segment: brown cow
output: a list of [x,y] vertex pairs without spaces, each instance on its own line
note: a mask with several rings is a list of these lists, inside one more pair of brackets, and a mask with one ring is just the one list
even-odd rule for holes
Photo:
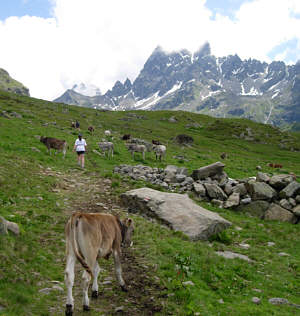
[[121,138],[121,140],[125,140],[125,141],[130,139],[131,137],[131,135],[129,134],[124,134]]
[[89,126],[88,129],[88,131],[92,134],[93,134],[95,130],[93,126]]
[[40,142],[44,143],[47,148],[50,155],[51,155],[51,148],[55,149],[55,155],[57,151],[58,150],[63,152],[63,158],[65,158],[66,151],[68,146],[66,141],[64,140],[60,140],[55,138],[49,137],[45,137],[41,136],[40,138]]
[[73,314],[74,306],[74,300],[72,294],[72,289],[74,282],[74,270],[76,258],[84,268],[83,277],[83,310],[90,310],[89,305],[88,290],[90,282],[93,276],[92,291],[92,297],[98,297],[98,285],[97,280],[100,269],[96,258],[103,258],[108,259],[111,253],[114,258],[116,277],[123,291],[127,291],[125,283],[122,277],[122,273],[120,257],[121,253],[121,244],[128,247],[131,243],[131,236],[134,230],[133,220],[127,219],[121,222],[117,216],[101,213],[74,213],[67,223],[65,228],[66,242],[66,258],[65,281],[67,289],[67,295],[65,315],[69,316]]

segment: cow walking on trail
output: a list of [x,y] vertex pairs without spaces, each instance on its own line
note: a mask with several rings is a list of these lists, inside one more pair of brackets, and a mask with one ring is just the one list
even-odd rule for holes
[[57,151],[62,151],[63,153],[63,158],[65,158],[66,151],[68,146],[66,141],[65,140],[61,140],[51,137],[47,137],[41,136],[40,138],[40,142],[44,143],[47,148],[50,155],[51,155],[51,149],[55,149],[55,153],[56,155]]
[[118,282],[123,291],[128,291],[122,276],[121,261],[120,262],[121,251],[121,245],[128,246],[131,244],[131,236],[134,230],[133,220],[127,219],[121,222],[119,218],[111,214],[97,213],[79,213],[73,213],[65,227],[66,245],[66,258],[65,281],[67,289],[67,295],[65,316],[69,316],[73,315],[74,305],[74,301],[72,293],[72,289],[74,282],[74,270],[76,258],[85,270],[82,275],[83,281],[83,310],[86,311],[90,310],[89,305],[88,290],[91,279],[93,278],[92,289],[92,297],[95,298],[98,296],[98,285],[97,280],[100,269],[96,258],[103,258],[108,259],[112,253],[115,265],[115,271]]

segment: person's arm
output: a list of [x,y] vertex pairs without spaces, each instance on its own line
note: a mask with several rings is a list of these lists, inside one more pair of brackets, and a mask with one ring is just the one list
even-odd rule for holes
[[73,151],[75,151],[77,146],[77,141],[76,139],[73,149]]

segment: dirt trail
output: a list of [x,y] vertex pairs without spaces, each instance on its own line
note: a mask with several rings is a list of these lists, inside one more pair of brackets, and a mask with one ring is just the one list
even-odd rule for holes
[[[117,283],[114,272],[114,267],[112,258],[108,260],[101,259],[99,263],[101,270],[98,281],[99,287],[99,297],[90,301],[91,312],[82,312],[82,295],[81,276],[82,268],[78,263],[76,266],[75,284],[73,289],[73,293],[75,301],[75,307],[74,316],[79,315],[126,315],[130,316],[165,315],[163,312],[163,302],[166,298],[165,291],[159,280],[154,274],[153,267],[149,266],[141,254],[137,256],[137,248],[133,247],[128,249],[122,249],[122,262],[123,276],[128,287],[129,291],[125,293],[121,291]],[[117,213],[124,218],[126,211],[118,204],[118,197],[111,194],[111,179],[100,178],[95,174],[91,174],[79,169],[71,169],[66,173],[55,172],[50,169],[44,171],[45,175],[55,176],[59,180],[57,187],[52,190],[56,192],[64,198],[66,218],[74,211],[89,212],[96,212]],[[65,297],[65,292],[61,296],[61,306],[51,312],[52,315],[64,315]]]

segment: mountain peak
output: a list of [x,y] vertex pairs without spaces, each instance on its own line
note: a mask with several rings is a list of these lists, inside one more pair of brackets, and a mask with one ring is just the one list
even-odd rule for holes
[[96,86],[92,84],[86,84],[82,82],[80,83],[74,84],[71,90],[72,90],[83,95],[87,96],[91,96],[101,95],[101,93],[100,89]]
[[199,57],[199,58],[203,57],[207,55],[211,55],[211,48],[209,43],[207,42],[199,48],[195,53],[194,56]]

